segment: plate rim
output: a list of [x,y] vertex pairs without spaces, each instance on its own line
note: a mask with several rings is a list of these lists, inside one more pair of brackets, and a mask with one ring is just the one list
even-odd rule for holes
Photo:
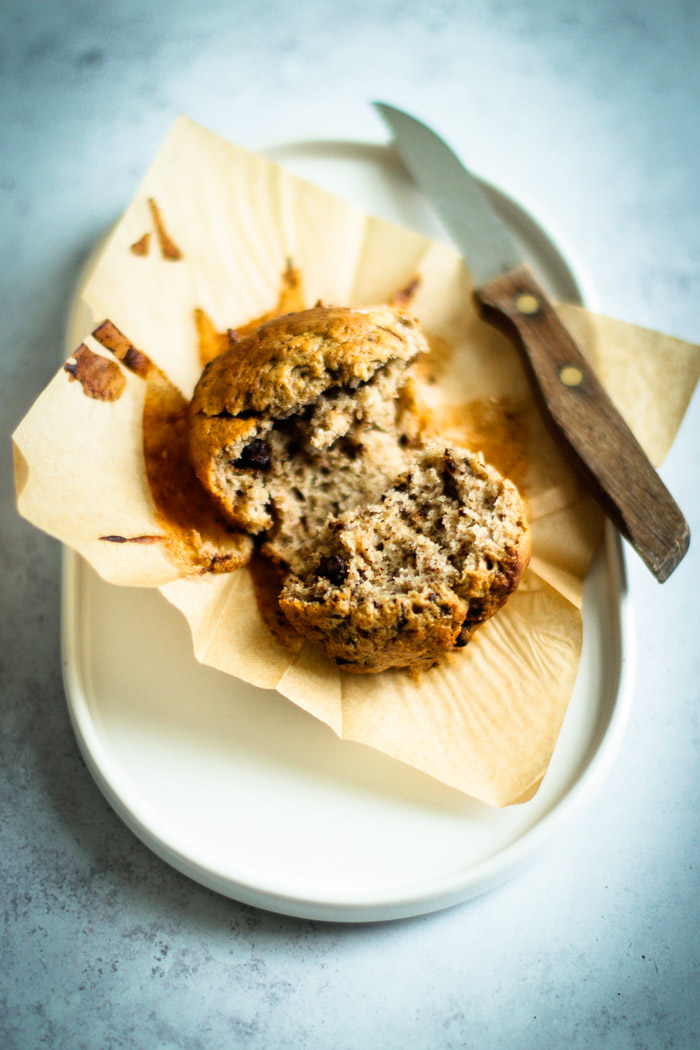
[[[611,576],[610,591],[617,596],[616,617],[619,634],[619,655],[615,660],[618,675],[607,724],[592,754],[572,785],[536,823],[489,856],[455,872],[383,894],[360,892],[352,898],[303,896],[235,878],[200,863],[167,843],[139,814],[139,807],[128,803],[129,791],[118,793],[119,776],[106,776],[110,763],[91,712],[83,678],[85,670],[79,649],[81,633],[76,629],[80,603],[79,582],[83,559],[68,547],[63,548],[61,618],[63,679],[70,721],[86,766],[110,806],[127,826],[156,855],[183,874],[210,889],[242,903],[292,917],[322,921],[362,923],[400,919],[431,913],[469,900],[508,880],[554,837],[558,829],[574,817],[605,780],[619,749],[631,709],[635,660],[635,634],[622,542],[610,523],[606,522],[603,542],[606,567]],[[582,303],[589,303],[589,284],[559,239],[551,235],[549,226],[505,189],[480,180],[519,212],[561,261],[580,290]],[[391,145],[367,141],[328,139],[276,143],[258,150],[264,154],[311,145],[326,151],[338,146],[386,155]],[[76,282],[67,320],[66,333],[80,300],[80,291],[90,260]]]

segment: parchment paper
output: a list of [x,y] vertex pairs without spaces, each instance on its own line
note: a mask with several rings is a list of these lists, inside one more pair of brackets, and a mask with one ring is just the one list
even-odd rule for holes
[[[518,591],[466,646],[417,679],[398,671],[358,677],[339,671],[306,642],[291,651],[279,645],[258,612],[249,570],[201,575],[201,566],[172,557],[144,470],[141,421],[148,382],[85,333],[83,358],[115,397],[90,394],[72,358],[37,401],[14,435],[19,512],[82,554],[107,581],[157,587],[188,618],[197,660],[259,686],[276,689],[346,738],[364,742],[488,803],[500,806],[524,801],[535,793],[547,769],[575,681],[580,656],[582,583],[604,520],[551,441],[538,415],[517,352],[499,332],[479,321],[471,305],[471,276],[455,250],[377,219],[181,118],[176,122],[129,208],[111,235],[83,295],[97,323],[108,317],[189,398],[201,368],[195,310],[203,311],[221,334],[273,309],[289,259],[302,274],[306,304],[360,305],[388,301],[417,275],[421,279],[411,305],[434,349],[417,370],[437,433],[452,441],[476,448],[519,484],[529,506],[534,556]],[[669,448],[700,374],[699,347],[563,305],[559,310],[653,462],[658,465]]]

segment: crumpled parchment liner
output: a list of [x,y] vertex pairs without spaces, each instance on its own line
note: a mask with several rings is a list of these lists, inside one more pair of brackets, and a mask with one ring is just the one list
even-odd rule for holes
[[[347,738],[364,742],[488,803],[502,806],[531,798],[547,769],[575,681],[580,656],[582,583],[604,519],[552,442],[535,408],[518,354],[507,339],[478,319],[471,304],[469,272],[455,250],[377,219],[181,118],[174,126],[129,208],[111,235],[83,295],[96,323],[108,317],[189,397],[200,372],[193,309],[203,308],[221,332],[258,316],[273,306],[288,258],[301,270],[308,303],[358,305],[387,301],[418,273],[421,283],[411,308],[442,353],[424,368],[425,392],[441,435],[467,445],[476,434],[469,406],[487,404],[516,418],[525,438],[523,490],[530,507],[534,557],[519,590],[468,646],[416,680],[402,671],[359,677],[339,671],[306,642],[294,655],[278,645],[259,616],[248,570],[226,575],[186,576],[157,542],[108,544],[98,538],[111,532],[133,538],[158,532],[140,450],[144,382],[126,369],[122,397],[109,403],[92,399],[62,369],[15,432],[18,503],[25,517],[79,551],[107,581],[157,587],[188,618],[197,660],[259,686],[276,689]],[[653,461],[658,464],[669,448],[698,379],[700,355],[696,346],[564,305],[559,310]],[[181,259],[166,259],[159,250],[149,200],[154,200]],[[151,231],[146,255],[129,250]],[[89,349],[108,358],[108,352],[86,336]]]

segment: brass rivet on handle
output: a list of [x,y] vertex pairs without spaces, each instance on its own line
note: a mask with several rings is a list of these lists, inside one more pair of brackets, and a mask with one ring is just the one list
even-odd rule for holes
[[516,308],[521,314],[528,315],[534,315],[541,309],[541,303],[537,297],[529,293],[522,293],[516,298],[515,303]]
[[561,367],[559,374],[559,378],[562,383],[569,387],[574,387],[579,386],[582,382],[584,377],[581,369],[573,365]]

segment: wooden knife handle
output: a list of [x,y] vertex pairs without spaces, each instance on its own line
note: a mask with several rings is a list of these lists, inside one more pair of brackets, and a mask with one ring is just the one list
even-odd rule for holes
[[644,452],[557,315],[529,268],[522,266],[492,280],[474,293],[483,319],[506,331],[516,342],[525,359],[538,403],[555,438],[608,516],[637,551],[660,582],[666,581],[688,550],[690,535],[686,520]]

